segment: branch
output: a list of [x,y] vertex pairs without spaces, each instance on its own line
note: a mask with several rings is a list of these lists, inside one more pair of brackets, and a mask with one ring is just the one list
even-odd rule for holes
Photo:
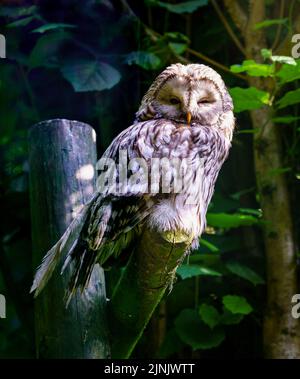
[[243,46],[232,29],[227,20],[224,16],[219,6],[215,0],[211,0],[211,2],[214,8],[225,28],[232,40],[238,48],[242,53],[243,55],[247,55]]
[[[279,24],[277,28],[275,38],[273,43],[271,47],[271,51],[275,50],[277,48],[282,29],[282,24]],[[283,18],[284,9],[285,1],[283,0],[281,0],[280,5],[279,17],[277,18]]]
[[237,77],[246,81],[247,81],[247,77],[243,75],[236,73],[232,72],[229,68],[222,64],[214,60],[199,52],[189,48],[187,48],[186,51],[187,51],[191,54],[207,62],[216,67],[220,68],[220,69],[229,73]]
[[243,35],[244,35],[245,31],[248,21],[248,17],[246,13],[240,5],[240,3],[236,0],[223,0],[226,8],[232,19],[237,27],[239,28]]
[[189,236],[179,231],[175,234],[170,232],[160,233],[155,230],[145,228],[135,249],[112,296],[110,303],[109,316],[112,346],[112,359],[122,359],[130,357],[133,350],[140,338],[153,313],[163,296],[167,288],[171,287],[174,280],[177,267],[181,263],[187,249],[190,246],[191,240]]
[[[186,53],[193,55],[214,66],[219,68],[224,71],[230,73],[230,74],[246,81],[247,80],[246,76],[236,73],[231,72],[229,68],[222,64],[210,58],[205,55],[190,48],[186,48]],[[129,5],[126,0],[121,0],[124,9],[130,17],[134,18],[144,29],[151,39],[155,42],[163,35],[155,31],[140,20],[135,14]],[[187,58],[177,55],[176,54],[176,58],[183,63],[187,64],[191,62]]]
[[[188,47],[185,51],[192,55],[193,55],[214,66],[219,68],[224,71],[230,73],[230,74],[246,81],[248,81],[247,80],[246,76],[236,73],[232,72],[229,68],[222,64],[214,60],[199,52]],[[144,25],[145,31],[154,42],[156,42],[159,37],[161,37],[161,35],[157,32],[148,27],[148,26]],[[184,63],[189,63],[191,62],[187,59],[183,57],[175,56],[179,59]]]

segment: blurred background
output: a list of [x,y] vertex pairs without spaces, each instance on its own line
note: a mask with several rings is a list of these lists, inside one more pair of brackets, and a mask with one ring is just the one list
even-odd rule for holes
[[[178,277],[172,292],[164,298],[151,320],[132,356],[140,358],[225,358],[262,357],[269,337],[264,328],[269,292],[267,288],[268,278],[276,279],[278,287],[283,277],[270,257],[272,250],[270,238],[278,238],[278,251],[274,252],[279,267],[293,266],[286,276],[290,282],[289,294],[300,292],[296,284],[300,212],[297,200],[300,195],[300,168],[299,164],[300,140],[299,108],[300,94],[297,90],[300,77],[299,56],[291,57],[291,36],[297,32],[300,2],[263,0],[248,6],[248,1],[95,0],[21,1],[0,1],[0,33],[6,37],[6,59],[0,59],[0,196],[1,212],[0,235],[0,294],[5,295],[7,303],[7,319],[0,319],[0,358],[35,358],[33,300],[29,293],[33,272],[31,253],[31,238],[28,179],[27,136],[29,128],[38,121],[54,118],[65,118],[89,123],[96,131],[99,157],[115,136],[132,123],[142,97],[156,75],[168,65],[175,62],[193,62],[209,64],[222,75],[234,99],[237,122],[231,153],[222,169],[208,215],[208,227],[201,241],[201,246],[178,271]],[[255,139],[265,115],[276,134],[272,153],[263,139]],[[119,273],[117,268],[107,272],[108,298]],[[262,165],[258,151],[277,165],[268,175]],[[276,212],[277,198],[269,195],[276,188],[281,188],[281,217]],[[281,235],[292,234],[291,253],[285,250]],[[300,338],[293,338],[286,343],[298,345],[300,352]],[[290,308],[284,305],[280,311],[290,315]],[[270,176],[270,184],[262,184],[261,180]],[[275,230],[268,229],[272,218]],[[286,256],[292,257],[289,262],[284,261]],[[274,217],[269,218],[273,207]],[[271,313],[274,321],[278,315]]]

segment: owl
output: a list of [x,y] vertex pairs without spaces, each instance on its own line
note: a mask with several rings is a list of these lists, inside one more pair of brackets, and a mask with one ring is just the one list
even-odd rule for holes
[[[91,199],[82,209],[61,238],[45,256],[36,274],[31,290],[37,295],[43,289],[57,265],[62,264],[61,272],[72,262],[72,274],[69,286],[69,294],[73,294],[77,288],[82,290],[86,287],[95,264],[104,265],[112,257],[117,257],[124,251],[135,246],[144,228],[148,228],[154,233],[183,232],[190,237],[191,242],[188,251],[198,246],[199,238],[206,225],[206,212],[213,193],[215,184],[219,171],[229,152],[235,123],[232,100],[220,75],[210,67],[200,64],[183,65],[178,63],[170,65],[156,78],[143,98],[133,125],[123,131],[115,138],[102,157],[105,162],[113,161],[115,185],[100,185]],[[130,164],[130,173],[136,180],[128,180],[129,173],[121,173],[120,156],[124,152]],[[189,178],[179,191],[175,185],[178,181],[178,172]],[[168,188],[167,192],[162,182],[163,176],[167,177]],[[140,176],[140,165],[146,169]],[[185,162],[184,168],[179,163]],[[164,166],[160,162],[167,162]]]

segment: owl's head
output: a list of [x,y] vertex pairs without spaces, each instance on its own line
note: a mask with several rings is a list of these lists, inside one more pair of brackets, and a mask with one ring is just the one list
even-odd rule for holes
[[138,121],[148,120],[154,118],[163,118],[186,124],[191,126],[196,125],[216,126],[225,131],[227,135],[231,138],[234,125],[234,117],[232,111],[233,107],[232,100],[220,75],[210,67],[200,64],[190,64],[186,65],[178,64],[173,64],[165,69],[155,80],[144,97],[139,110],[136,115]]

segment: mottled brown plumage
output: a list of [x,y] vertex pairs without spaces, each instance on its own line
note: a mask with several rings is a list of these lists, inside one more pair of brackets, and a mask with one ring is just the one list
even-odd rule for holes
[[[98,186],[98,191],[70,226],[64,235],[46,256],[36,275],[32,289],[38,294],[46,283],[58,262],[64,257],[63,269],[72,261],[74,265],[74,272],[70,285],[71,295],[78,287],[82,289],[86,286],[95,263],[104,264],[109,257],[119,255],[128,245],[136,243],[143,228],[150,228],[153,232],[182,231],[190,235],[193,242],[192,247],[197,246],[199,238],[205,227],[206,211],[212,196],[216,179],[230,148],[234,124],[231,98],[220,75],[208,66],[194,64],[188,65],[176,64],[170,66],[159,75],[145,95],[136,116],[135,123],[117,136],[103,155],[107,161],[111,160],[116,163],[116,186]],[[119,160],[122,152],[126,154],[129,160],[138,159],[144,163],[147,174],[124,184],[120,191],[123,175]],[[159,159],[159,172],[167,177],[170,185],[169,192],[165,193],[164,183],[155,177],[155,159]],[[187,183],[180,191],[175,191],[178,180],[178,161],[180,161],[180,173],[184,172]],[[135,161],[131,167],[131,174],[138,174],[142,167]],[[167,166],[162,165],[165,159]]]

